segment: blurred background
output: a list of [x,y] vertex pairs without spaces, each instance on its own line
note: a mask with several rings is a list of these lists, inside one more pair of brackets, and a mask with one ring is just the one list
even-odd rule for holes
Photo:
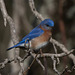
[[[61,43],[62,43],[66,46],[68,50],[75,49],[75,0],[34,0],[35,4],[35,6],[38,12],[45,18],[49,18],[53,20],[55,24],[55,25],[52,31],[53,35],[52,37]],[[8,14],[12,17],[15,23],[16,32],[18,36],[20,42],[22,38],[27,34],[42,21],[38,20],[32,12],[29,6],[28,1],[29,0],[4,0]],[[11,40],[11,36],[9,24],[7,22],[7,26],[5,28],[3,18],[1,11],[0,9],[0,62],[4,61],[4,59],[8,56],[8,52],[7,54],[6,49],[8,48],[10,40]],[[42,69],[39,64],[35,61],[31,68],[28,72],[27,75],[45,75],[44,71]],[[59,71],[61,71],[66,67],[64,66],[68,65],[70,69],[73,65],[73,63],[71,59],[70,60],[67,56],[65,57],[64,57],[60,59],[61,63],[57,67]],[[47,60],[47,71],[48,75],[58,75],[53,71],[52,60],[49,58],[45,59]],[[3,75],[8,75],[10,72],[11,68],[9,64],[4,68],[2,70],[1,68],[0,73]],[[54,53],[54,52],[52,44],[50,44],[42,51],[45,52]],[[26,53],[22,50],[20,50],[20,55],[22,58],[25,54]],[[71,72],[73,73],[65,73],[62,75],[75,75],[75,71]],[[27,63],[28,67],[31,62],[33,58],[26,60],[25,63],[27,62],[28,63],[28,65]],[[58,53],[59,53],[63,52],[57,47],[58,51]],[[44,63],[44,62],[42,58],[39,59],[42,61],[43,65]]]

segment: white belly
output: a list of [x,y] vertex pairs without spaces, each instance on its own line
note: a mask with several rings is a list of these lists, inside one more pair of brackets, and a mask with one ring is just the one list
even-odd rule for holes
[[42,42],[44,43],[39,43],[39,44],[34,46],[32,43],[30,46],[30,48],[35,50],[38,49],[39,49],[47,45],[49,43],[47,42]]

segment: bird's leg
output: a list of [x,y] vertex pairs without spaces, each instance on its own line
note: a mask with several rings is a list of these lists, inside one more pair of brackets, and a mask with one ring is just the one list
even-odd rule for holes
[[[26,44],[27,40],[29,43],[29,39],[28,37],[25,41],[25,45],[24,43],[25,48],[27,48]],[[29,48],[29,44],[28,42],[28,46]]]
[[[23,58],[21,62],[23,62],[29,55],[30,57],[29,45],[29,43],[28,44],[28,49],[24,51],[26,51],[26,54]],[[29,42],[29,39],[28,37],[25,41],[25,42],[24,46],[27,47],[26,44],[27,40]]]
[[30,48],[30,44],[31,44],[28,39],[28,50]]

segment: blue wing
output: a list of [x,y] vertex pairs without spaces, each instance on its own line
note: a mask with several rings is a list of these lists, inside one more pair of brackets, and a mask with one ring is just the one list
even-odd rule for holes
[[29,39],[30,40],[41,35],[41,33],[42,35],[44,31],[40,28],[34,28],[29,34],[22,39],[23,40],[27,39],[28,37]]
[[36,28],[38,27],[35,28],[27,35],[21,40],[23,41],[21,41],[17,44],[12,47],[11,47],[6,50],[9,50],[16,47],[20,47],[24,42],[25,44],[25,40],[28,39],[28,41],[26,41],[27,44],[28,42],[29,41],[37,37],[38,37],[44,33],[44,31],[40,28]]

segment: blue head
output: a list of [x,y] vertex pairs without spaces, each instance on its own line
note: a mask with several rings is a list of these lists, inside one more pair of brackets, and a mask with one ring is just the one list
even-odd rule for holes
[[45,19],[45,20],[40,23],[40,24],[44,29],[49,30],[53,27],[54,27],[54,22],[50,19]]

